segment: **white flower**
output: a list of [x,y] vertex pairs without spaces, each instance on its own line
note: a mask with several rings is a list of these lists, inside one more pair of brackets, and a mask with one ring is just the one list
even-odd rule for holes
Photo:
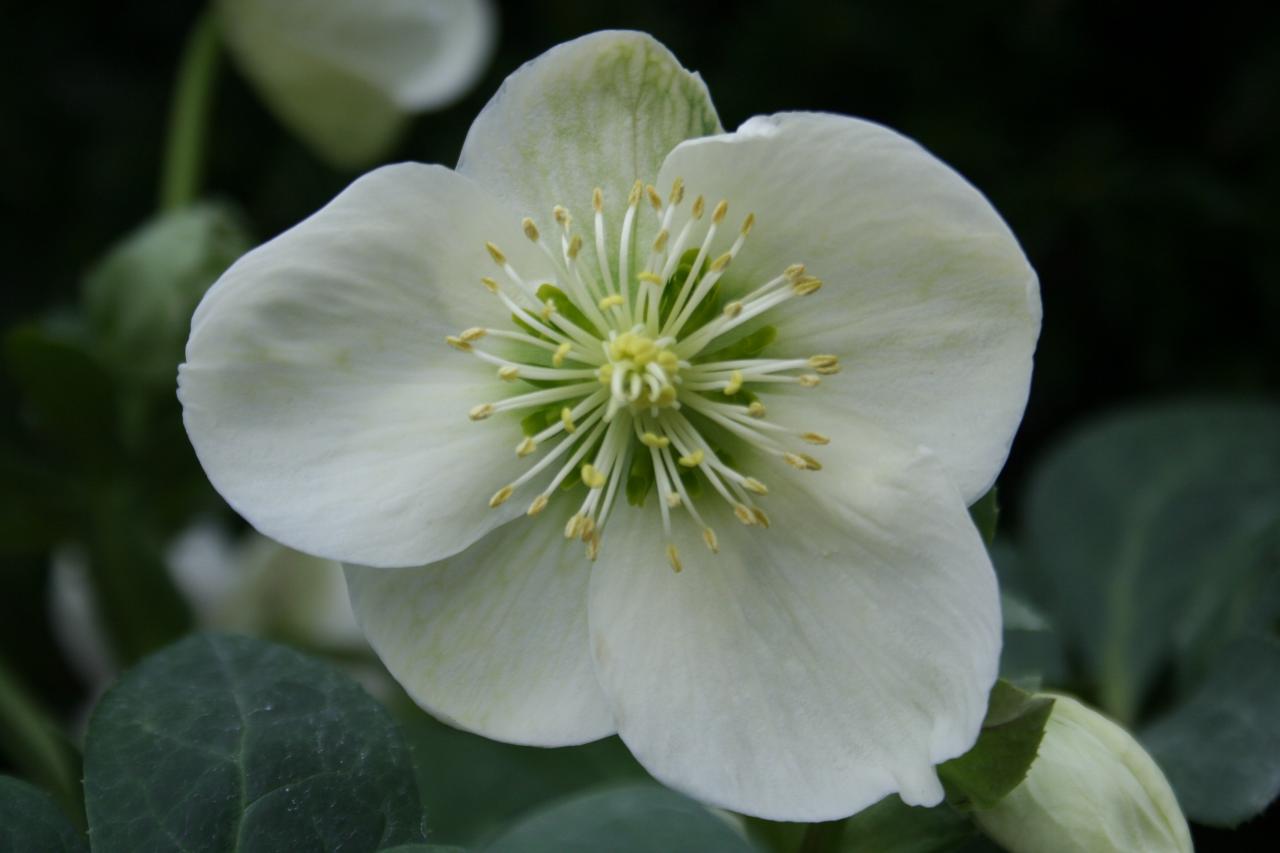
[[403,131],[410,114],[444,106],[473,86],[492,54],[496,15],[488,0],[217,0],[218,19],[233,57],[280,118],[330,162],[340,166],[361,166],[376,160]]
[[1189,853],[1193,849],[1188,826],[1171,787],[1156,763],[1122,727],[1070,697],[1057,695],[1038,754],[1025,780],[993,808],[975,812],[978,823],[991,837],[1013,853],[1130,853]]
[[258,529],[294,547],[346,562],[357,618],[395,678],[428,710],[455,725],[505,741],[548,746],[586,742],[616,732],[659,780],[712,804],[773,819],[816,820],[847,815],[897,790],[908,803],[934,804],[943,796],[933,765],[967,751],[979,731],[1000,648],[999,602],[991,566],[965,508],[994,482],[1024,407],[1040,313],[1036,278],[1008,229],[978,191],[914,143],[875,124],[827,114],[776,114],[723,134],[703,84],[647,35],[606,32],[561,45],[514,73],[472,126],[458,168],[401,164],[365,175],[315,216],[240,260],[211,290],[196,314],[179,385],[188,431],[213,484]]

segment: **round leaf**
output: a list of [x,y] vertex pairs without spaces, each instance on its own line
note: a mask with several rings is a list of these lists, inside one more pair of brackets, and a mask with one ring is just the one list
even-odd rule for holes
[[87,849],[84,838],[77,832],[68,819],[57,807],[49,795],[29,784],[9,777],[0,776],[0,851],[40,851],[44,853],[78,853]]

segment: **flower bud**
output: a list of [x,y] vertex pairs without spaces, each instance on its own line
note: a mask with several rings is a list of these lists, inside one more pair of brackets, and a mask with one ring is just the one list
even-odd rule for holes
[[1155,762],[1125,729],[1070,697],[1057,695],[1038,754],[1025,780],[994,807],[973,813],[983,831],[1012,853],[1103,853],[1193,851],[1189,830],[1170,785]]

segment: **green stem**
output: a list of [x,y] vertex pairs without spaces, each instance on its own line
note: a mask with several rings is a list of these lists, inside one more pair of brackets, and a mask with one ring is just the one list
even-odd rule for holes
[[84,809],[77,760],[69,743],[61,736],[60,731],[18,682],[14,675],[0,661],[0,748],[18,770],[38,786],[51,792],[67,814],[81,827],[85,826]]
[[159,203],[162,210],[176,209],[194,201],[200,189],[205,156],[205,145],[218,66],[220,36],[214,15],[207,11],[198,18],[189,35],[181,58],[172,98],[161,181]]
[[839,849],[841,839],[846,823],[845,819],[809,824],[802,839],[797,853],[831,853]]

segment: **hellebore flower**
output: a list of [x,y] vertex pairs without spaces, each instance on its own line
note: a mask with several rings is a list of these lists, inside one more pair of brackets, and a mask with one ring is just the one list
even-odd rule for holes
[[1036,853],[1047,850],[1077,853],[1189,853],[1193,850],[1189,829],[1172,788],[1158,766],[1133,737],[1120,726],[1071,697],[1057,695],[1038,754],[1025,780],[992,809],[975,811],[975,819],[987,834],[1013,853]]
[[1040,311],[1036,278],[1009,230],[978,191],[914,143],[876,124],[828,114],[759,116],[724,134],[700,78],[642,33],[597,33],[557,47],[515,72],[473,124],[456,170],[410,163],[365,175],[310,219],[239,260],[212,289],[196,313],[179,384],[187,429],[214,486],[261,531],[293,547],[344,561],[356,615],[376,652],[418,703],[450,723],[504,741],[549,746],[586,742],[616,732],[657,779],[712,804],[773,819],[816,820],[847,815],[897,790],[908,803],[937,803],[943,794],[933,767],[973,745],[996,673],[1001,622],[993,570],[965,508],[994,482],[1025,404]]

